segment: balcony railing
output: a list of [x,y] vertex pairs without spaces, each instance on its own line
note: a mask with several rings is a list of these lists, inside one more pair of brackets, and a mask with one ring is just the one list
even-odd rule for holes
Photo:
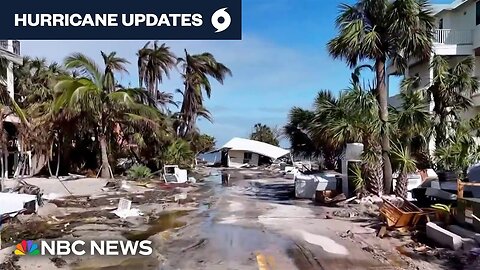
[[471,30],[463,30],[441,29],[435,29],[434,32],[434,41],[437,43],[451,45],[465,45],[472,44],[472,37],[473,35]]
[[20,55],[20,42],[17,40],[13,40],[11,44],[12,45],[10,45],[8,40],[0,40],[0,48],[8,51],[13,53],[17,55]]

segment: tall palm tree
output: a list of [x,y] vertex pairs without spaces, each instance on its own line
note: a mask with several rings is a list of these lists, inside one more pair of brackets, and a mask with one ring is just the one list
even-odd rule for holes
[[114,77],[114,72],[123,72],[128,73],[127,69],[126,69],[125,65],[130,63],[124,58],[118,57],[115,52],[111,52],[107,54],[101,51],[101,55],[103,59],[105,65],[104,78],[104,88],[108,90],[108,92],[112,92],[115,90],[116,84]]
[[426,90],[433,98],[434,106],[433,111],[436,119],[435,132],[436,136],[435,140],[436,144],[436,148],[444,147],[448,137],[449,130],[454,130],[460,121],[460,114],[472,106],[472,102],[470,96],[478,91],[479,87],[478,79],[472,75],[475,67],[475,59],[472,57],[467,57],[452,67],[446,58],[441,56],[434,56],[431,67],[434,73],[433,83]]
[[[143,85],[154,99],[165,98],[165,92],[159,92],[159,84],[163,82],[164,76],[169,77],[170,71],[176,64],[176,57],[165,43],[158,46],[158,41],[154,41],[152,46],[151,42],[147,42],[137,53],[138,60],[138,64],[139,85],[141,89]],[[171,99],[169,100],[163,103],[171,103]]]
[[392,180],[392,170],[389,153],[390,149],[390,142],[388,128],[388,95],[386,87],[386,77],[385,73],[387,60],[391,60],[399,70],[403,71],[409,58],[415,57],[426,60],[431,55],[434,21],[427,0],[358,0],[354,5],[342,4],[336,22],[339,31],[338,36],[332,39],[328,44],[329,52],[333,57],[343,59],[352,67],[356,66],[359,62],[365,60],[374,61],[376,77],[376,86],[375,93],[379,106],[379,115],[382,125],[381,134],[381,141],[385,188],[386,192],[390,192]]
[[67,75],[67,72],[58,63],[54,62],[48,64],[45,58],[34,58],[24,57],[22,65],[15,67],[14,72],[15,81],[14,82],[16,93],[21,106],[25,108],[25,112],[29,117],[31,126],[27,129],[22,129],[20,133],[22,137],[23,145],[33,151],[37,157],[42,156],[47,158],[50,173],[50,161],[53,156],[54,145],[56,142],[57,154],[57,168],[56,173],[57,177],[60,167],[60,154],[61,147],[58,140],[61,127],[65,125],[62,115],[50,113],[54,97],[53,87],[57,82],[57,77]]
[[178,62],[182,65],[184,85],[183,98],[182,106],[180,111],[180,115],[182,122],[178,130],[178,134],[184,138],[194,127],[198,116],[203,116],[201,111],[205,112],[203,90],[205,92],[208,98],[210,98],[212,89],[210,84],[209,77],[213,78],[222,84],[226,76],[232,74],[230,69],[223,64],[217,61],[213,55],[207,52],[195,55],[190,55],[185,49],[185,58],[178,58]]
[[[160,114],[156,108],[139,102],[139,90],[135,89],[118,89],[112,92],[106,87],[105,80],[105,75],[94,61],[85,55],[78,53],[74,53],[66,58],[65,65],[68,68],[75,69],[79,71],[82,77],[78,78],[66,77],[59,81],[55,87],[56,94],[53,110],[56,113],[64,113],[68,119],[82,115],[87,116],[94,126],[100,146],[102,163],[101,170],[101,176],[104,178],[110,178],[111,174],[111,169],[109,163],[109,158],[107,141],[107,137],[119,123],[127,123],[131,125],[141,125],[149,127],[155,126]],[[123,70],[120,67],[115,70]]]

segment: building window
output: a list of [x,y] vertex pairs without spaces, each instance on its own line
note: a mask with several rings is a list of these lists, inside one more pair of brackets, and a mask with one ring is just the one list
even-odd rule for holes
[[443,18],[440,18],[439,23],[438,25],[439,29],[443,29]]
[[250,152],[245,152],[244,155],[244,159],[247,160],[251,160],[252,158],[252,153]]
[[476,25],[480,25],[480,1],[477,1],[476,4]]

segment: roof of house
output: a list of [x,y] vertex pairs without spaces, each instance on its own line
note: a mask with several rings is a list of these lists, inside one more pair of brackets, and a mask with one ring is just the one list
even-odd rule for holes
[[275,159],[277,159],[290,153],[290,151],[273,145],[253,140],[235,137],[228,142],[224,145],[223,145],[221,149],[225,149],[241,151],[247,151],[255,153]]
[[456,0],[449,4],[435,4],[431,5],[432,11],[433,11],[433,15],[435,15],[443,11],[448,10],[453,10],[466,3],[470,1],[471,0]]

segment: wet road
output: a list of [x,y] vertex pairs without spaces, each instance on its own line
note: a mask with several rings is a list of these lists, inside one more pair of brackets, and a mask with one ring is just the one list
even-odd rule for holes
[[341,238],[337,233],[342,225],[348,230],[348,224],[326,219],[323,207],[316,207],[307,201],[298,201],[293,199],[294,189],[292,180],[280,179],[221,181],[220,176],[208,178],[213,197],[209,208],[201,212],[198,217],[189,221],[191,225],[182,230],[165,248],[166,258],[161,269],[240,269],[258,269],[262,270],[283,269],[388,269],[396,269],[382,264],[376,260],[357,243]]

